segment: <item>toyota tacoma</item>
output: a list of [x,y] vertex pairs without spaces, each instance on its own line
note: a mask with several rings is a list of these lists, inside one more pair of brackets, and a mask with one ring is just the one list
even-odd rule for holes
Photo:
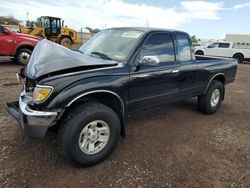
[[182,31],[148,28],[112,28],[101,31],[89,40],[77,51],[73,51],[46,40],[41,41],[35,48],[28,64],[17,76],[24,84],[18,100],[7,104],[7,110],[19,123],[27,135],[37,138],[43,138],[49,129],[57,130],[57,141],[65,158],[82,166],[88,166],[96,164],[104,160],[114,149],[120,137],[126,135],[126,124],[129,113],[174,101],[181,100],[191,97],[198,97],[198,108],[204,113],[209,114],[216,112],[225,96],[225,85],[234,81],[238,64],[235,59],[200,56],[195,56],[192,52],[192,43],[188,34]]

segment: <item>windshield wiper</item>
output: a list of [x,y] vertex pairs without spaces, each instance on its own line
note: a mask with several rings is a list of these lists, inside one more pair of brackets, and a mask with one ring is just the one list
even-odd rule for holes
[[96,55],[102,58],[103,59],[108,60],[112,60],[112,58],[106,54],[99,52],[93,51],[95,52],[91,52],[92,55]]
[[82,54],[84,54],[82,51],[78,50],[76,51]]
[[85,54],[83,52],[77,49],[70,49],[73,51],[80,52],[78,53]]

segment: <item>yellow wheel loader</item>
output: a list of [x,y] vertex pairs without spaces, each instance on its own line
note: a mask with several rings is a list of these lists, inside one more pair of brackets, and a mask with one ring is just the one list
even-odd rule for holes
[[80,40],[77,36],[77,32],[74,30],[70,28],[66,27],[64,27],[64,21],[61,21],[61,18],[45,16],[44,16],[37,18],[37,24],[35,25],[33,24],[26,27],[22,25],[19,26],[20,33],[28,34],[42,38],[45,38],[69,48],[74,44],[80,44]]

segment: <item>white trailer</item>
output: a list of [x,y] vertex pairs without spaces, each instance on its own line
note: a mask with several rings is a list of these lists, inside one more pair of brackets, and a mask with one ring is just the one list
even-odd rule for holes
[[250,34],[226,34],[225,37],[225,41],[227,41],[239,44],[246,44],[244,45],[249,44],[250,46]]

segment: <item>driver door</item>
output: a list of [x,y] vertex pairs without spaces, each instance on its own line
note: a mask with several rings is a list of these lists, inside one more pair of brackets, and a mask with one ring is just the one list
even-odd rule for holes
[[[180,64],[176,62],[175,57],[175,53],[173,39],[172,35],[167,33],[154,33],[149,35],[139,50],[131,65],[130,77],[129,98],[129,111],[133,111],[139,109],[157,105],[161,104],[174,97],[177,92],[178,94],[178,80],[179,74],[178,69]],[[155,65],[151,65],[143,64],[139,63],[142,58],[148,56],[155,57],[159,59],[159,64]]]
[[60,24],[60,20],[58,19],[51,19],[51,34],[52,36],[56,36],[60,34],[60,29],[61,31]]
[[0,26],[0,54],[3,55],[12,55],[14,42],[13,37],[11,34],[11,32],[2,26]]

